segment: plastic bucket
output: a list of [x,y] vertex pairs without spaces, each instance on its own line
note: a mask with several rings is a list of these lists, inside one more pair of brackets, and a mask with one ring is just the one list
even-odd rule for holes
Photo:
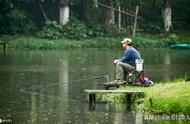
[[136,66],[136,71],[142,71],[143,70],[143,66],[144,60],[142,59],[137,59],[135,60]]

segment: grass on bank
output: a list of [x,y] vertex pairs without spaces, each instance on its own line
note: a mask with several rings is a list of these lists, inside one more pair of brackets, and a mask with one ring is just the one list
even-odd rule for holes
[[[100,37],[85,39],[68,39],[64,38],[60,39],[41,39],[36,37],[28,36],[23,36],[17,35],[13,36],[5,35],[1,35],[0,38],[1,41],[4,41],[8,42],[10,48],[23,49],[23,48],[32,49],[54,49],[73,48],[117,48],[121,46],[119,42],[125,38],[120,36],[114,37]],[[133,46],[138,48],[139,47],[145,48],[150,47],[167,47],[173,44],[190,44],[190,37],[189,32],[185,34],[181,32],[181,33],[165,35],[165,34],[152,35],[150,34],[139,34],[132,38],[133,42]],[[124,37],[128,37],[130,36],[126,36]]]
[[[123,36],[122,38],[116,37],[118,38],[111,38],[101,37],[90,39],[70,40],[72,39],[59,39],[53,40],[43,39],[32,37],[16,37],[8,42],[10,48],[23,49],[21,48],[34,49],[54,49],[73,48],[117,48],[121,47],[120,41],[123,40]],[[133,43],[135,47],[144,47],[142,48],[160,46],[159,44],[160,44],[159,40],[142,37],[137,37],[133,38]]]
[[[154,86],[150,87],[132,87],[126,86],[128,87],[122,87],[118,89],[121,90],[140,90],[145,92],[145,97],[143,98],[140,96],[134,96],[134,100],[143,102],[137,106],[141,106],[141,110],[144,110],[145,112],[149,112],[157,114],[177,114],[182,113],[186,115],[190,115],[190,82],[187,82],[183,79],[176,79],[176,80],[168,82],[154,84]],[[104,101],[109,101],[115,103],[122,103],[126,101],[125,98],[126,97],[122,94],[106,94],[102,96],[101,95],[101,100]]]

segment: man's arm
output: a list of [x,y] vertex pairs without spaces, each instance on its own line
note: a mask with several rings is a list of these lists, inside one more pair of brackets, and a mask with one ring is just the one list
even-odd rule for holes
[[125,52],[123,58],[119,61],[126,63],[130,57],[130,51],[126,51],[128,52]]

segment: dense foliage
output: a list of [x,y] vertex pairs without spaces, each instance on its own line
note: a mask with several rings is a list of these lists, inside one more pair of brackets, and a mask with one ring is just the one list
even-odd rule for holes
[[65,25],[58,24],[56,21],[53,21],[47,20],[41,31],[38,34],[39,37],[47,39],[56,39],[64,37],[64,38],[73,39],[85,39],[90,37],[103,36],[103,32],[100,31],[102,30],[93,30],[87,27],[86,24],[80,21],[75,18],[71,17],[69,22]]
[[[69,0],[70,14],[70,19],[68,24],[64,26],[59,24],[59,12],[60,2],[65,0],[40,0],[42,1],[34,0],[0,0],[0,34],[23,34],[36,35],[43,38],[54,39],[61,37],[76,39],[82,38],[86,38],[100,36],[106,36],[127,35],[131,33],[134,17],[121,14],[121,23],[119,28],[119,13],[116,11],[114,11],[114,23],[108,23],[109,14],[111,9],[104,7],[99,5],[98,2],[108,5],[118,10],[118,7],[121,7],[121,10],[131,14],[134,14],[136,4],[140,6],[139,15],[145,20],[138,19],[138,31],[142,32],[155,33],[163,33],[163,24],[161,12],[163,2],[159,0],[115,0]],[[189,31],[190,27],[189,25],[190,1],[188,0],[180,1],[182,0],[172,0],[171,3],[172,13],[173,31]]]

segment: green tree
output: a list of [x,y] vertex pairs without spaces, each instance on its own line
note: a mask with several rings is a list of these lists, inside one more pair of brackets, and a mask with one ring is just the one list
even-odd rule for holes
[[[30,0],[25,0],[27,1],[21,0],[14,1],[12,0],[1,0],[0,3],[0,33],[9,34],[16,34],[18,33],[23,34],[27,34],[33,32],[35,29],[35,25],[32,20],[32,16],[30,12],[28,11],[31,7],[32,9],[32,1]],[[26,7],[27,5],[28,7],[28,8]]]

